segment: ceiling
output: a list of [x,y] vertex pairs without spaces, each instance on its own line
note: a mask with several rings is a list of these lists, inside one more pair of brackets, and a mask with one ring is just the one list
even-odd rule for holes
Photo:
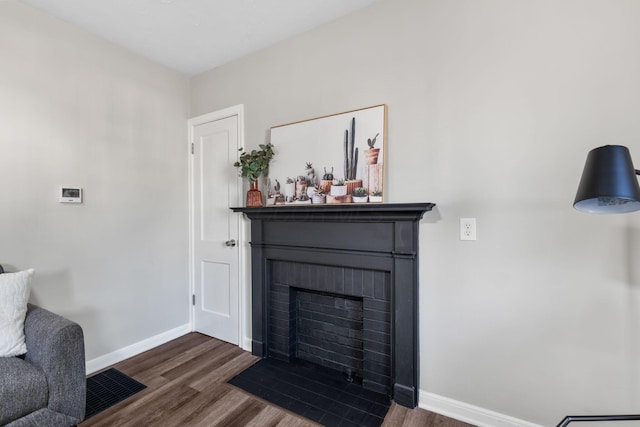
[[63,20],[77,25],[105,39],[173,69],[189,75],[197,74],[261,49],[365,7],[379,0],[20,0],[45,11]]

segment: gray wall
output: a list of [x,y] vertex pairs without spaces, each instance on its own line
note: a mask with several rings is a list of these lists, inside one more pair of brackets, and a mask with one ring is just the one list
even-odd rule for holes
[[[421,227],[421,387],[424,397],[441,396],[543,425],[554,425],[570,413],[637,413],[640,396],[639,288],[640,226],[637,215],[591,216],[577,212],[571,206],[588,149],[605,144],[627,144],[640,164],[640,26],[640,2],[632,0],[384,0],[360,12],[191,79],[191,116],[195,116],[241,103],[245,105],[247,146],[267,141],[270,126],[382,103],[388,104],[387,202],[433,201],[439,207],[427,216]],[[465,243],[458,240],[459,217],[477,217],[478,241]]]
[[[186,123],[188,116],[188,79],[15,1],[0,1],[0,181],[3,190],[0,199],[0,262],[11,271],[35,267],[31,300],[80,323],[84,329],[89,360],[188,323],[188,229]],[[86,201],[80,205],[59,204],[57,195],[60,184],[84,187]]]

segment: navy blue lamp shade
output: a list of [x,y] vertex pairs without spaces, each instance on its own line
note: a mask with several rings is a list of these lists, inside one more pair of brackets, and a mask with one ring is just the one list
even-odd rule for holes
[[635,170],[627,147],[614,145],[609,145],[593,149],[589,152],[574,203],[575,208],[584,212],[600,214],[626,213],[640,210],[640,189],[636,175],[640,172]]

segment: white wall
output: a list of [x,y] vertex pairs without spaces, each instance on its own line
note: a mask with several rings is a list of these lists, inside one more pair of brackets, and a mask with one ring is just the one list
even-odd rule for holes
[[[640,2],[633,0],[385,0],[345,18],[191,79],[191,116],[242,103],[246,106],[246,145],[255,146],[267,139],[270,126],[382,103],[388,104],[388,202],[435,201],[439,207],[421,223],[421,387],[424,396],[440,396],[537,424],[554,426],[567,414],[637,412],[640,395],[639,289],[640,223],[637,215],[607,217],[582,214],[571,207],[588,149],[605,144],[628,145],[640,165],[640,26]],[[465,243],[458,240],[459,217],[477,217],[478,241]]]
[[[188,323],[188,242],[186,121],[188,117],[188,79],[106,42],[90,34],[15,1],[0,1],[0,207],[0,262],[11,271],[32,267],[36,269],[30,300],[81,323],[85,333],[88,360],[94,359]],[[83,186],[86,200],[82,205],[58,204],[58,185]]]

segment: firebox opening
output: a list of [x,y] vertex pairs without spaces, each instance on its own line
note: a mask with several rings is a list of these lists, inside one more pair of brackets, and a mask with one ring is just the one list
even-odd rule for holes
[[385,271],[273,260],[271,264],[271,277],[267,307],[268,319],[268,356],[287,362],[296,359],[308,361],[342,373],[346,382],[349,377],[366,389],[391,396],[391,334],[390,273]]
[[295,329],[295,344],[294,357],[314,363],[345,373],[345,380],[358,383],[362,383],[364,354],[363,345],[363,300],[360,298],[315,291],[292,288],[291,296],[295,313],[292,327]]

